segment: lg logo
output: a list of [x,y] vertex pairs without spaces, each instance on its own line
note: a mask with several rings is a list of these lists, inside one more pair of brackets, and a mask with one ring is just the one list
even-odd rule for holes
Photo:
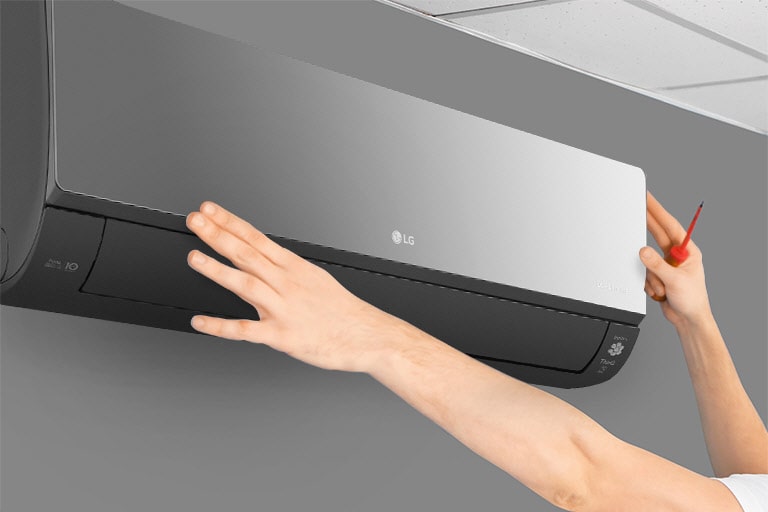
[[414,236],[410,235],[406,235],[397,230],[394,230],[391,235],[392,241],[396,244],[402,244],[411,245],[411,246],[415,245],[415,241]]

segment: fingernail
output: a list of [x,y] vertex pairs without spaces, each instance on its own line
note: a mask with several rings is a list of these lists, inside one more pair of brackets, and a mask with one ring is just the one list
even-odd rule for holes
[[196,226],[201,227],[205,224],[205,221],[201,215],[195,214],[194,214],[191,219],[192,224]]
[[194,328],[198,329],[202,328],[205,324],[205,320],[203,318],[196,316],[194,316],[191,320],[191,324]]
[[645,260],[646,260],[650,259],[651,255],[650,250],[646,248],[640,250],[640,257]]
[[217,209],[212,203],[208,202],[206,202],[202,207],[202,212],[207,214],[212,215],[216,213]]
[[191,260],[193,264],[197,265],[201,265],[205,262],[206,258],[200,253],[196,252],[192,254]]

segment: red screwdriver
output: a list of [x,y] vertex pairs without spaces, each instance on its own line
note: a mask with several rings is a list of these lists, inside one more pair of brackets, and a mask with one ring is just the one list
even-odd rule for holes
[[686,247],[689,241],[694,228],[703,206],[703,200],[698,208],[690,225],[683,241],[680,245],[676,245],[671,248],[669,253],[664,259],[672,266],[676,267],[684,262],[688,258],[689,253]]

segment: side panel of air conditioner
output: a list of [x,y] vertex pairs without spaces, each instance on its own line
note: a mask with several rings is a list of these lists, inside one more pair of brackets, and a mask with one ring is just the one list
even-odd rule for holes
[[0,47],[2,62],[0,105],[0,162],[2,181],[0,190],[0,240],[2,255],[0,262],[0,282],[6,282],[21,268],[30,251],[37,233],[43,208],[47,170],[49,125],[48,78],[48,64],[46,42],[45,13],[43,2],[25,1],[0,1],[1,16]]

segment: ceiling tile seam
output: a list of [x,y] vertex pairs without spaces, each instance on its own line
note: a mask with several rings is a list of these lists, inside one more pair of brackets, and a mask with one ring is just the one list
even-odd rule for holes
[[487,7],[452,12],[434,15],[434,17],[450,20],[479,15],[493,14],[498,13],[507,12],[540,6],[575,1],[573,0],[529,0],[525,2]]
[[768,62],[768,55],[758,50],[734,40],[726,36],[677,15],[661,7],[649,0],[623,0],[627,3],[678,25],[682,27],[697,33],[719,43],[764,62]]
[[603,75],[573,65],[537,51],[516,44],[452,21],[447,21],[431,16],[427,18],[446,23],[461,31],[507,48],[526,54],[580,73],[599,80],[622,87],[626,89],[685,110],[701,115],[750,131],[763,135],[768,135],[768,131],[764,128],[751,125],[730,117],[713,111],[707,108],[697,106],[669,95],[653,86],[643,87]]
[[733,84],[755,82],[764,81],[768,81],[768,75],[760,75],[756,76],[753,76],[741,78],[706,82],[695,83],[655,88],[658,90],[671,90],[690,89]]
[[[392,4],[394,4],[408,11],[416,12],[423,15],[432,17],[434,15],[427,11],[422,10],[411,5],[404,3],[407,0],[391,0]],[[381,0],[376,0],[379,1]]]
[[665,94],[655,87],[644,88],[614,79],[580,68],[537,51],[521,46],[510,41],[499,38],[453,21],[435,16],[428,15],[392,0],[375,0],[375,1],[398,9],[405,12],[413,13],[423,18],[489,42],[542,60],[608,83],[619,86],[636,93],[641,94],[676,107],[685,109],[740,128],[762,135],[768,135],[768,130],[745,123],[717,113],[706,110],[699,112],[696,107]]

